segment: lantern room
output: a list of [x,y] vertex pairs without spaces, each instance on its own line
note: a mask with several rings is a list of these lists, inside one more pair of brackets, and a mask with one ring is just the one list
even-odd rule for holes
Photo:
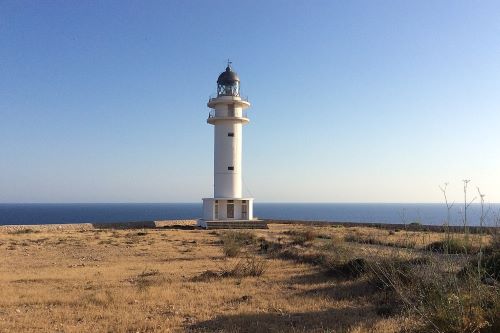
[[217,81],[217,96],[231,96],[240,97],[240,80],[236,72],[233,71],[229,63],[225,71],[220,74]]

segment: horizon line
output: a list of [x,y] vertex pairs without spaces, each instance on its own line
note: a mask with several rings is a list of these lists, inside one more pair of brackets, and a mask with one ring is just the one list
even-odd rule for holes
[[[281,201],[261,201],[255,203],[260,204],[441,204],[446,205],[446,202],[378,202],[374,201],[370,202],[356,201],[339,201],[335,202],[325,201],[289,201],[285,202]],[[202,205],[202,202],[187,201],[171,202],[127,202],[125,201],[121,202],[115,201],[117,202],[0,202],[0,205],[17,205],[42,204],[49,205],[66,204],[70,205],[83,204],[198,204]],[[485,202],[483,205],[500,204],[500,202]],[[460,203],[455,202],[453,206],[461,206],[465,203],[459,202]],[[479,202],[474,202],[471,204],[482,204]]]

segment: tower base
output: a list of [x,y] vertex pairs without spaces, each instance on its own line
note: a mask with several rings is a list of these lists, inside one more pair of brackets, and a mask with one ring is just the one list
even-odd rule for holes
[[238,221],[241,220],[248,221],[254,220],[253,213],[253,198],[203,198],[203,220],[209,221],[228,220]]
[[197,225],[200,227],[214,229],[242,229],[267,228],[267,223],[261,220],[254,218],[253,213],[253,198],[203,198],[203,218],[198,220]]

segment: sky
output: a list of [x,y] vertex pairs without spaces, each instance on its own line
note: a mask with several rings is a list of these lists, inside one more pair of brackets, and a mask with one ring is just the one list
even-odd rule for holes
[[216,91],[216,80],[229,58],[240,77],[242,94],[248,97],[253,106],[247,111],[251,123],[243,128],[243,170],[244,195],[255,197],[257,202],[444,202],[438,186],[448,181],[448,196],[453,200],[462,201],[462,179],[470,179],[469,196],[476,196],[478,186],[488,202],[500,202],[500,1],[274,1],[42,1],[0,0],[0,203],[55,202],[201,202],[201,198],[213,196],[213,127],[206,123],[208,97]]

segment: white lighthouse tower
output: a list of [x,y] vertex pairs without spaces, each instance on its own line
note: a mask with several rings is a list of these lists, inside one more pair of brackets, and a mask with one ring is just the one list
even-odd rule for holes
[[232,70],[230,61],[227,67],[219,76],[217,82],[217,96],[209,99],[207,106],[212,109],[206,122],[214,126],[214,198],[203,198],[203,219],[198,221],[198,225],[204,227],[219,226],[223,225],[232,227],[249,226],[248,222],[257,222],[253,217],[253,198],[242,197],[242,145],[243,125],[250,123],[245,111],[251,104],[240,96],[240,80],[237,74]]

